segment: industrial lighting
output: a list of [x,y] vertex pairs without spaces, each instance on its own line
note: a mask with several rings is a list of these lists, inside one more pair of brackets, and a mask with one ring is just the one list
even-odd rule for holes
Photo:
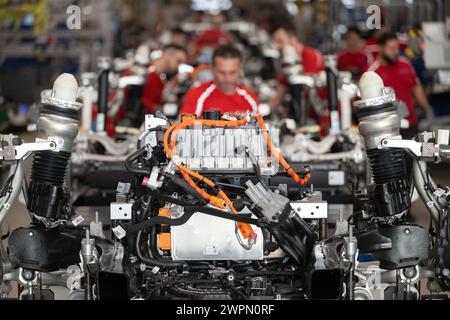
[[356,4],[355,0],[341,0],[342,4],[348,9],[352,9],[355,8]]
[[291,3],[290,1],[285,4],[286,8],[286,9],[290,14],[294,16],[298,14],[299,11],[297,6],[296,3],[292,2]]
[[192,0],[191,5],[191,9],[195,11],[207,11],[209,12],[224,11],[228,10],[232,8],[232,1],[230,0]]

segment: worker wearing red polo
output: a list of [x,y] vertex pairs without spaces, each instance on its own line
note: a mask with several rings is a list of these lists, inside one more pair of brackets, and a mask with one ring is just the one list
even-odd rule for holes
[[356,27],[349,27],[345,36],[346,48],[338,52],[337,57],[337,67],[339,71],[346,71],[351,72],[353,77],[358,80],[362,74],[368,67],[373,61],[373,56],[368,50],[364,48],[364,44],[361,37],[361,31]]
[[397,99],[405,104],[409,113],[407,117],[409,124],[409,129],[401,133],[407,138],[412,138],[417,132],[418,117],[415,109],[414,100],[424,111],[426,116],[427,124],[430,125],[434,118],[432,109],[428,101],[422,86],[418,79],[414,69],[407,58],[400,57],[400,44],[397,36],[393,33],[387,33],[380,37],[378,42],[380,53],[375,61],[369,66],[368,71],[374,71],[382,78],[386,87],[390,87],[394,89]]
[[216,110],[222,113],[229,113],[250,111],[251,112],[257,112],[258,106],[258,99],[251,89],[239,84],[242,70],[242,59],[239,51],[233,46],[227,45],[225,46],[220,46],[214,51],[212,63],[212,71],[214,79],[192,89],[186,94],[180,114],[195,114],[198,118],[202,116],[203,111]]
[[164,48],[161,57],[153,61],[151,66],[149,68],[149,72],[145,83],[141,100],[146,113],[153,113],[161,108],[162,100],[162,94],[167,81],[177,75],[179,66],[187,61],[187,54],[185,49],[177,45],[169,45]]
[[[310,75],[317,74],[324,70],[324,60],[322,54],[317,50],[311,47],[306,46],[302,43],[301,43],[296,34],[296,28],[291,24],[288,23],[275,26],[272,31],[272,38],[281,54],[289,47],[293,48],[298,53],[299,59],[302,65],[304,75]],[[281,105],[284,97],[287,92],[287,80],[285,75],[281,74],[278,79],[279,85],[277,92],[269,103],[272,110]]]

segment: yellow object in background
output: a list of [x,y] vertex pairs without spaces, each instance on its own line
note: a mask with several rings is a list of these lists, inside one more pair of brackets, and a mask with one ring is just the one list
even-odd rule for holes
[[43,33],[47,32],[48,28],[48,5],[47,0],[37,0],[32,3],[28,2],[24,3],[17,3],[17,0],[13,3],[9,0],[0,0],[0,20],[13,20],[13,30],[19,30],[22,21],[26,14],[33,14],[34,21],[33,30],[35,34]]

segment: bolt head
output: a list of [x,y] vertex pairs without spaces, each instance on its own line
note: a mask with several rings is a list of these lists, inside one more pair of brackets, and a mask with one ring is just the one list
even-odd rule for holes
[[450,270],[446,268],[445,267],[442,271],[442,275],[446,277],[450,275]]
[[405,235],[406,234],[410,234],[411,233],[410,228],[409,230],[408,228],[404,230]]
[[24,279],[29,281],[29,280],[33,279],[34,273],[32,271],[28,270],[24,271],[23,271],[22,275]]
[[414,276],[415,274],[415,270],[411,268],[406,268],[408,269],[405,269],[404,273],[406,277],[410,277],[409,278]]

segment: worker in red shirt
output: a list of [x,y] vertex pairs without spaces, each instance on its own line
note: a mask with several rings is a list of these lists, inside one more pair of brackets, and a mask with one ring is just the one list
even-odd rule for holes
[[359,80],[362,74],[368,67],[373,62],[373,58],[372,54],[368,50],[364,48],[364,44],[362,40],[361,33],[358,27],[355,26],[348,28],[346,35],[345,33],[346,48],[338,52],[337,57],[337,67],[339,71],[347,71],[352,73],[354,79]]
[[201,118],[203,111],[212,110],[216,110],[222,113],[229,113],[250,111],[251,112],[257,112],[258,106],[258,100],[255,94],[248,88],[239,84],[242,72],[242,59],[239,50],[232,46],[228,45],[224,46],[219,46],[214,52],[212,62],[212,71],[214,79],[190,90],[186,95],[181,109],[179,114],[193,114]]
[[[293,48],[298,54],[298,59],[303,67],[303,73],[307,75],[316,74],[324,70],[324,60],[322,54],[316,49],[306,46],[297,38],[295,26],[288,24],[276,25],[272,32],[272,37],[280,53],[286,52],[288,48]],[[269,103],[272,110],[273,110],[282,104],[283,99],[287,92],[287,80],[285,75],[281,74],[279,78],[279,85],[276,93]]]
[[225,17],[221,14],[217,14],[215,15],[211,15],[211,28],[207,29],[202,32],[194,39],[198,49],[199,53],[202,47],[211,47],[215,48],[221,45],[226,45],[231,43],[231,37],[229,33],[223,30],[223,25],[225,21]]
[[144,87],[141,101],[144,107],[146,113],[152,113],[161,108],[162,100],[162,94],[166,83],[175,76],[177,75],[180,64],[186,63],[187,59],[187,54],[184,48],[177,45],[168,45],[163,50],[161,57],[153,61],[150,67]]
[[379,48],[378,41],[383,34],[388,33],[388,30],[384,26],[380,29],[374,29],[369,31],[369,35],[367,40],[366,40],[364,44],[364,48],[369,51],[372,55],[374,59],[378,59],[377,58],[379,54]]
[[400,57],[400,44],[397,36],[393,33],[387,33],[380,37],[378,42],[380,53],[375,61],[369,66],[368,71],[374,71],[382,78],[386,87],[390,87],[394,89],[397,99],[405,104],[409,113],[407,117],[409,124],[409,128],[401,134],[406,138],[413,138],[417,132],[417,127],[418,119],[414,104],[414,100],[425,112],[427,124],[431,124],[434,118],[432,109],[428,102],[426,95],[422,86],[418,79],[414,69],[407,58]]

